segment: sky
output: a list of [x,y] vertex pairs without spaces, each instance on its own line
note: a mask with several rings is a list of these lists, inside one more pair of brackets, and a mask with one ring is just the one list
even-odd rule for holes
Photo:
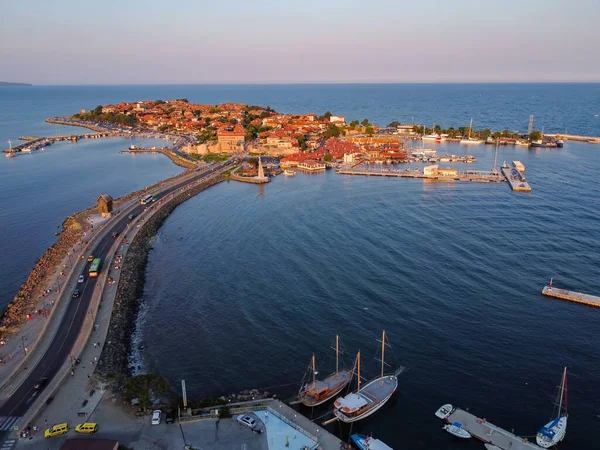
[[371,0],[367,1],[347,0],[222,0],[102,0],[0,0],[0,11],[3,21],[0,31],[0,81],[28,82],[35,84],[176,84],[221,83],[457,82],[600,81],[600,0]]

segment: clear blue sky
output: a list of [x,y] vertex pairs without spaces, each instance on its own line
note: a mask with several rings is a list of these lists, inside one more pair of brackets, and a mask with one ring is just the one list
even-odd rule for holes
[[143,84],[166,83],[382,82],[554,81],[600,81],[600,0],[388,0],[277,0],[170,0],[3,0],[0,10],[3,20],[0,29],[0,80],[29,82],[37,84]]

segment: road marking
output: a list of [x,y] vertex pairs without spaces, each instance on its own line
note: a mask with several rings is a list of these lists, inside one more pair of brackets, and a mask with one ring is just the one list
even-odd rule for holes
[[5,441],[4,442],[0,448],[2,450],[9,450],[13,449],[17,442],[18,441],[14,439],[10,439]]
[[18,424],[22,417],[20,416],[0,416],[0,431],[6,431],[13,430],[13,427]]

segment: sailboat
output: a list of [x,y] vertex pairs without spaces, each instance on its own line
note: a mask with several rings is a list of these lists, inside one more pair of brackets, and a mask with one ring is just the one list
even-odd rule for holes
[[352,434],[351,438],[360,450],[394,450],[380,440],[367,436],[363,436],[359,434]]
[[300,390],[298,397],[299,401],[306,406],[311,407],[317,406],[331,399],[347,386],[351,380],[353,371],[347,370],[339,370],[339,338],[336,334],[335,348],[336,352],[336,371],[323,380],[316,380],[317,373],[316,369],[315,356],[313,355],[311,359],[310,369],[312,372],[312,382],[303,385]]
[[539,446],[543,448],[549,448],[557,444],[564,439],[566,433],[568,413],[567,412],[567,369],[565,366],[563,373],[557,396],[558,402],[558,408],[556,417],[542,427],[536,436],[536,441]]
[[467,139],[461,139],[460,142],[462,144],[480,144],[484,143],[484,141],[480,139],[475,138],[471,138],[472,125],[473,119],[471,118]]
[[360,365],[360,350],[358,353],[356,362],[357,372],[358,387],[357,391],[337,399],[334,404],[334,419],[338,419],[344,422],[349,423],[357,421],[373,414],[385,404],[396,390],[398,385],[398,375],[405,369],[402,367],[393,374],[384,374],[384,359],[386,340],[386,334],[384,330],[381,342],[382,343],[381,374],[380,376],[368,382],[365,386],[361,388]]

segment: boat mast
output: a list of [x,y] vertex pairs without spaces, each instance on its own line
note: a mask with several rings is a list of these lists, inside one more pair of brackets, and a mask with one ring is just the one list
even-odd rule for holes
[[382,355],[381,374],[381,378],[383,378],[384,374],[384,360],[385,342],[385,330],[383,330],[382,341]]
[[[559,404],[558,417],[560,417],[562,408],[563,398],[564,394],[565,394],[566,374],[567,369],[565,366],[564,370],[563,375],[561,382],[561,387],[560,385],[561,392]],[[565,401],[565,410],[566,408],[566,399]]]
[[472,123],[473,119],[471,118],[469,129],[468,135],[468,139],[470,139],[471,132],[472,128]]
[[339,370],[339,337],[340,336],[336,335],[336,375],[338,374]]
[[357,361],[358,377],[358,394],[360,394],[360,386],[361,382],[360,369],[360,352],[359,350],[357,357]]
[[313,382],[313,390],[316,386],[316,372],[315,361],[315,357],[313,353],[312,360],[312,364]]

